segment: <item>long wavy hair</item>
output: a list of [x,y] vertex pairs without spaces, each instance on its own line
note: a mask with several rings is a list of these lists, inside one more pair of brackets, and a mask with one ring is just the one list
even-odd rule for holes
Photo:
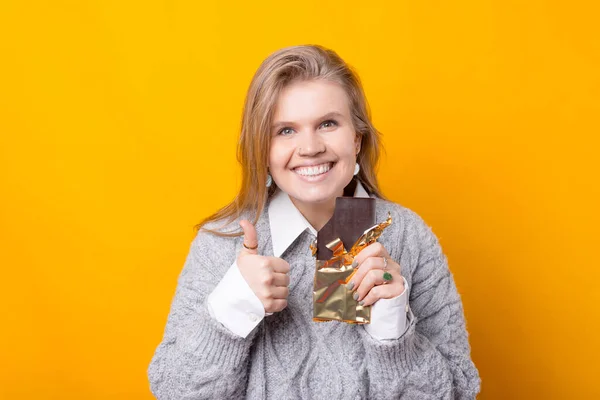
[[[246,96],[243,112],[241,130],[237,150],[237,159],[242,168],[242,181],[240,190],[233,201],[195,225],[196,231],[202,229],[220,236],[238,237],[243,234],[243,230],[223,232],[218,230],[228,225],[245,212],[251,212],[255,225],[263,211],[267,201],[277,188],[275,181],[268,189],[265,184],[268,176],[267,164],[269,156],[271,135],[270,130],[273,114],[281,91],[292,82],[316,80],[325,80],[334,82],[340,85],[348,95],[353,126],[357,135],[361,137],[361,148],[357,161],[360,166],[360,171],[356,178],[361,182],[367,191],[383,199],[384,197],[379,188],[376,172],[381,146],[380,134],[372,124],[368,104],[359,78],[355,71],[338,56],[334,51],[318,45],[304,45],[288,47],[278,50],[264,60],[253,77]],[[219,229],[209,229],[203,226],[211,222],[224,222]]]

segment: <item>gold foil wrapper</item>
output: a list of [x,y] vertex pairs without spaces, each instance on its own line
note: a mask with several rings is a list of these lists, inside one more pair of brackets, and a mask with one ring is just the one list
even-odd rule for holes
[[[344,247],[342,241],[338,238],[327,244],[326,247],[333,251],[333,257],[328,260],[316,260],[316,269],[314,281],[313,302],[313,320],[319,322],[334,320],[355,324],[365,324],[370,323],[370,306],[361,306],[353,297],[353,292],[347,289],[346,285],[357,271],[352,265],[355,256],[363,249],[377,240],[381,235],[384,229],[390,225],[392,221],[391,215],[389,213],[387,220],[368,229],[356,241],[348,252]],[[316,256],[317,247],[315,243],[310,245],[313,256]]]

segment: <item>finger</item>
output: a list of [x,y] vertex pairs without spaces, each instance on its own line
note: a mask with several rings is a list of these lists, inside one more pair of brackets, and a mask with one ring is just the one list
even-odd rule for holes
[[[244,233],[243,242],[246,246],[251,247],[256,247],[258,244],[258,242],[256,230],[253,224],[246,220],[239,221]],[[257,255],[258,253],[257,249],[247,249],[246,247],[242,247],[241,253],[248,254]]]
[[274,273],[273,276],[273,280],[272,285],[275,286],[287,287],[289,284],[290,280],[289,275],[282,273]]
[[385,257],[389,258],[390,257],[387,251],[383,245],[379,242],[375,242],[361,250],[358,255],[353,259],[356,263],[355,267],[356,266],[360,267],[363,262],[370,257]]
[[391,285],[379,285],[374,287],[370,290],[362,301],[362,306],[369,306],[373,304],[380,299],[386,299],[391,298],[396,296],[394,294],[396,289]]
[[283,299],[267,299],[263,304],[266,312],[271,312],[269,313],[277,312],[281,311],[287,307],[287,300]]
[[373,269],[368,272],[356,290],[354,296],[357,301],[361,301],[375,285],[380,285],[384,283],[383,277],[384,271],[380,269]]
[[376,269],[383,269],[384,265],[383,257],[370,257],[363,261],[361,265],[357,270],[351,280],[347,285],[348,290],[356,290],[361,284],[364,278],[371,270]]
[[289,288],[286,286],[273,286],[271,289],[271,298],[276,299],[287,299],[289,295]]
[[286,274],[290,271],[290,267],[288,262],[280,258],[276,257],[264,257],[269,260],[268,261],[274,272]]

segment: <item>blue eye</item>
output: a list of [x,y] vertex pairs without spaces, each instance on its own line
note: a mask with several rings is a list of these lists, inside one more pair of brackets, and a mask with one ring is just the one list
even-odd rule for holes
[[288,135],[292,133],[293,131],[293,129],[288,127],[283,127],[279,132],[279,134]]
[[335,126],[337,126],[338,123],[334,120],[332,119],[328,119],[328,120],[322,123],[321,125],[323,125],[329,122],[330,122]]
[[[285,127],[280,129],[277,133],[279,135],[288,136],[295,130],[287,126]],[[329,119],[327,121],[323,121],[320,126],[322,126],[326,124],[331,124],[334,126],[338,126],[337,120]],[[325,128],[330,128],[330,126],[326,126]]]

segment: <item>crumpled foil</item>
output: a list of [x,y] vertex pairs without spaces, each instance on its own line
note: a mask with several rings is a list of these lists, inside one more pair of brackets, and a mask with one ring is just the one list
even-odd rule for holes
[[[364,248],[377,241],[384,229],[390,225],[392,221],[391,214],[388,214],[387,220],[367,229],[347,252],[342,242],[338,237],[325,246],[333,251],[333,257],[328,260],[316,260],[316,268],[314,280],[313,301],[313,320],[319,322],[334,320],[355,324],[365,324],[370,323],[370,306],[361,306],[353,297],[353,292],[347,289],[346,285],[358,270],[351,266],[355,256]],[[312,255],[316,257],[317,248],[316,241],[310,245]]]

